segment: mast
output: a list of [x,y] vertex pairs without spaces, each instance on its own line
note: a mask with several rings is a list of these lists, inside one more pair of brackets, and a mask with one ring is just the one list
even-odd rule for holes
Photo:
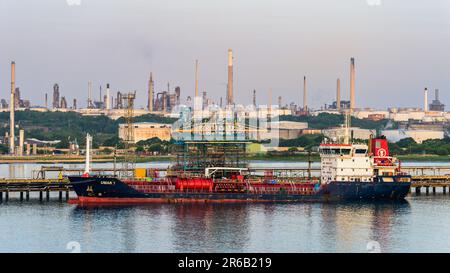
[[85,166],[85,170],[84,174],[87,175],[89,174],[90,170],[90,151],[92,139],[92,135],[91,137],[90,134],[87,134],[86,137],[86,149],[85,154],[86,152]]

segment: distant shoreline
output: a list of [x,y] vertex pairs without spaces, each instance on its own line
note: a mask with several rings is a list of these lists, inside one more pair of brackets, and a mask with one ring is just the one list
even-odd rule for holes
[[[0,164],[19,163],[39,163],[43,164],[72,163],[85,163],[85,157],[49,156],[12,157],[6,156],[0,156]],[[319,162],[320,158],[317,154],[310,157],[306,155],[301,155],[283,156],[279,155],[275,156],[263,155],[253,155],[247,157],[247,161],[261,161],[284,162],[308,162],[310,159],[313,162]],[[444,162],[450,162],[450,156],[426,155],[401,155],[397,156],[401,161],[416,162],[435,162],[439,161]],[[171,161],[176,158],[173,156],[137,156],[135,163],[158,162],[166,162]],[[104,157],[93,157],[91,161],[94,163],[114,163],[114,157],[102,156]],[[115,162],[120,163],[124,161],[124,157],[117,157]]]

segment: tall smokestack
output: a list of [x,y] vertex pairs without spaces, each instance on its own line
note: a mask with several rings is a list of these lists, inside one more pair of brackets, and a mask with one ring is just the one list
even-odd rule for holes
[[355,107],[355,61],[353,57],[351,58],[350,71],[350,108],[352,111]]
[[195,73],[195,97],[198,97],[199,96],[198,89],[198,60],[196,60]]
[[92,83],[90,80],[88,83],[88,106],[86,107],[91,108],[92,102]]
[[307,100],[307,89],[306,76],[304,76],[303,87],[303,111],[308,111]]
[[428,90],[429,89],[425,88],[424,93],[424,108],[423,108],[426,113],[428,110]]
[[109,110],[111,109],[110,91],[110,87],[109,83],[107,83],[106,88],[106,109]]
[[48,109],[48,95],[49,94],[45,93],[45,108]]
[[341,106],[340,91],[340,80],[338,77],[337,82],[336,99],[336,108],[339,112],[341,110]]
[[253,90],[253,104],[256,108],[256,90]]
[[439,89],[435,89],[435,100],[438,101],[439,101]]
[[22,156],[23,155],[24,145],[24,130],[22,129],[20,129],[19,134],[19,147],[18,156]]
[[154,83],[152,75],[152,73],[151,71],[150,76],[148,90],[148,111],[154,111]]
[[233,58],[232,49],[228,49],[228,76],[227,95],[227,105],[232,105],[233,103]]
[[10,138],[9,142],[10,146],[10,154],[14,154],[15,150],[15,127],[14,129],[15,123],[15,116],[14,118],[15,112],[15,63],[13,60],[11,63],[11,86],[10,107]]

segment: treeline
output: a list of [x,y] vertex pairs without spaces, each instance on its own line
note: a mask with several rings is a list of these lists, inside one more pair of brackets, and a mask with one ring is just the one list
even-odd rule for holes
[[317,135],[303,135],[295,139],[280,139],[279,147],[302,147],[306,149],[304,150],[310,150],[310,149],[315,146],[319,146],[321,142],[322,143],[324,136],[320,134],[321,135],[315,134]]
[[169,141],[162,140],[156,137],[143,141],[139,141],[136,145],[136,152],[138,153],[159,154],[168,154],[175,150],[175,141],[172,139]]
[[[427,140],[419,144],[414,139],[410,138],[403,139],[395,143],[389,143],[389,147],[391,155],[416,155],[427,154],[444,156],[449,155],[450,151],[450,137],[446,137],[443,139],[433,139]],[[298,138],[294,139],[286,140],[280,140],[280,147],[301,147],[307,150],[311,150],[315,147],[319,146],[323,139],[323,135],[303,135]],[[367,143],[367,140],[353,140],[354,142],[359,143]]]
[[[86,133],[93,135],[93,147],[104,146],[122,146],[123,144],[118,137],[118,125],[125,122],[124,118],[113,120],[105,116],[84,116],[75,112],[51,112],[23,111],[17,111],[15,114],[16,125],[20,128],[25,128],[25,132],[26,138],[35,138],[41,140],[60,140],[61,142],[55,148],[68,148],[70,142],[76,140],[79,145],[84,145]],[[147,114],[141,116],[135,117],[134,122],[140,122],[173,123],[176,119],[163,117],[151,114]],[[0,135],[4,136],[9,129],[9,112],[2,112],[0,115],[0,122],[3,126],[0,127]]]
[[414,139],[410,138],[403,139],[395,143],[389,143],[389,147],[392,154],[399,155],[422,154],[430,154],[444,156],[448,156],[450,151],[450,138],[446,137],[443,139],[434,139],[426,140],[420,144],[415,141]]
[[[331,114],[327,113],[322,113],[316,116],[294,116],[290,115],[284,116],[280,116],[280,121],[308,122],[308,127],[312,129],[324,129],[339,126],[345,123],[345,119],[344,115]],[[390,120],[384,119],[379,121],[375,121],[366,119],[360,119],[353,117],[351,119],[351,127],[359,127],[365,129],[372,129],[379,130],[385,128],[389,121]]]

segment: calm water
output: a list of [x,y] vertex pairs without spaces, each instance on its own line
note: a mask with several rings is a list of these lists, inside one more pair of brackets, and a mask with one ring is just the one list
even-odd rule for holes
[[[21,203],[14,198],[9,203],[0,205],[0,252],[70,252],[66,247],[73,245],[80,247],[81,252],[367,252],[368,245],[379,245],[382,252],[450,252],[450,196],[439,193],[435,196],[411,196],[403,203],[283,204],[251,204],[189,205],[171,204],[122,207],[80,207],[56,202],[42,203],[35,201]],[[23,177],[27,176],[41,165],[27,164],[15,164],[13,165],[0,165],[0,177],[12,175]],[[163,166],[167,163],[153,163],[154,166]],[[444,165],[448,163],[431,163],[437,165]],[[74,168],[82,165],[69,165]]]

